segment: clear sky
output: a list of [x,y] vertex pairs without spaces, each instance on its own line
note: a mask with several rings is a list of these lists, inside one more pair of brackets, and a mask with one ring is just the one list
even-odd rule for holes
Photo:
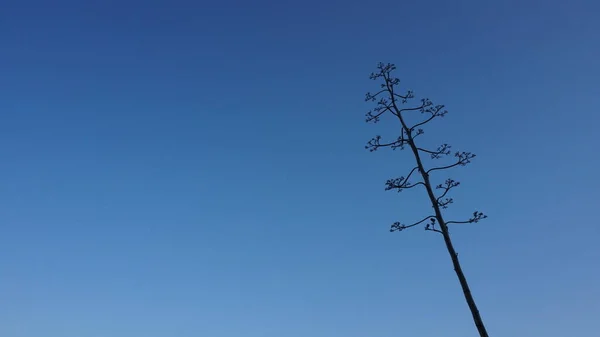
[[598,136],[600,96],[600,4],[596,1],[376,1],[370,5],[365,1],[23,1],[4,0],[0,2],[0,337],[234,337],[318,337],[477,336],[441,237],[418,228],[395,234],[388,233],[391,222],[417,220],[427,209],[422,192],[384,192],[385,179],[405,174],[413,162],[408,152],[366,152],[363,145],[375,134],[394,136],[395,124],[365,125],[364,93],[378,86],[367,77],[379,61],[396,63],[404,86],[445,105],[451,113],[422,136],[431,144],[446,142],[479,155],[472,165],[450,173],[462,182],[447,218],[460,219],[478,208],[491,216],[484,223],[452,227],[456,248],[491,336],[582,336],[597,332],[600,313],[600,228],[594,211],[598,206]]

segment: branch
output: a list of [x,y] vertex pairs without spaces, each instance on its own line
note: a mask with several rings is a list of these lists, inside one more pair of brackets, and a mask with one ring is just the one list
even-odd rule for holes
[[391,179],[386,182],[386,186],[385,190],[387,191],[388,190],[397,189],[398,191],[399,192],[405,189],[409,189],[415,187],[419,185],[425,186],[426,185],[422,182],[418,182],[413,184],[408,184],[407,180],[403,182],[404,177],[399,177],[401,178],[397,178]]
[[418,166],[417,166],[413,168],[409,173],[406,178],[406,180],[410,179],[411,175],[416,171],[414,170],[418,170]]
[[377,136],[373,138],[365,145],[365,149],[367,149],[371,152],[373,152],[377,150],[382,147],[390,147],[394,150],[398,148],[402,149],[403,151],[405,144],[409,141],[404,137],[404,133],[402,136],[398,137],[398,139],[392,142],[388,143],[381,143],[381,136]]
[[444,117],[448,112],[445,110],[441,111],[444,107],[444,105],[437,105],[434,107],[429,107],[432,105],[431,101],[427,100],[426,99],[427,104],[430,104],[425,106],[421,110],[422,113],[428,112],[432,115],[427,119],[411,127],[411,130],[428,123],[437,117]]
[[436,221],[435,217],[434,217],[430,219],[430,223],[425,226],[425,230],[436,232],[442,234],[444,233],[442,231],[435,228]]
[[[418,111],[425,112],[430,110],[428,108],[431,103],[429,100],[423,99],[421,105],[416,107],[398,109],[398,114],[399,114],[406,111]],[[385,91],[389,91],[393,101],[394,101],[396,96],[402,99],[402,104],[406,103],[407,99],[407,97],[411,98],[414,97],[411,91],[410,90],[406,97],[395,93],[393,91],[392,85],[390,85]],[[416,126],[420,125],[424,124],[425,123],[421,123]],[[416,127],[417,126],[414,127],[410,129],[412,129]]]
[[382,93],[388,90],[384,89],[383,89],[378,92],[374,94],[372,94],[369,92],[366,93],[365,97],[365,101],[375,101],[376,97]]
[[[420,106],[411,108],[407,108],[399,109],[399,113],[401,113],[405,111],[416,111],[423,110],[424,106],[422,105]],[[394,95],[396,95],[395,93]]]
[[443,200],[438,200],[437,203],[441,209],[447,209],[449,205],[453,203],[453,198],[446,198]]
[[415,171],[418,170],[418,167],[414,167],[407,176],[406,179],[404,176],[397,178],[392,179],[388,179],[386,182],[386,186],[385,190],[388,191],[388,190],[397,189],[398,191],[399,192],[405,189],[409,189],[419,185],[421,185],[425,186],[425,184],[421,181],[410,185],[409,180],[410,178]]
[[406,103],[407,103],[408,99],[414,98],[414,96],[413,92],[409,90],[405,95],[402,95],[394,93],[393,96],[394,96],[401,99],[403,104]]
[[444,209],[447,209],[449,205],[453,203],[453,199],[451,198],[444,198],[446,195],[451,189],[456,187],[460,185],[460,183],[451,179],[447,179],[444,184],[440,184],[436,186],[436,189],[443,189],[443,190],[442,194],[438,197],[437,196],[436,202],[438,206]]
[[383,98],[378,102],[376,107],[370,111],[366,113],[366,123],[371,122],[376,123],[380,120],[380,116],[382,116],[385,112],[389,111],[394,114],[396,113],[392,110],[392,106],[389,103],[386,98]]
[[426,124],[432,120],[437,116],[435,115],[433,115],[427,119],[426,120],[415,125],[411,127],[411,130],[413,130],[418,127],[423,125]]
[[385,64],[381,62],[379,62],[376,68],[380,71],[377,73],[371,73],[370,78],[370,79],[375,80],[381,77],[384,77],[384,75],[389,74],[394,70],[396,69],[396,65],[389,63]]
[[[374,94],[367,93],[365,101],[369,101],[370,100],[374,101],[377,96],[382,93],[388,91],[387,84],[394,86],[400,83],[399,78],[393,78],[390,76],[392,71],[396,69],[395,65],[391,64],[387,64],[379,63],[377,67],[379,71],[370,75],[370,79],[376,80],[381,77],[385,78],[384,79],[385,83],[380,86],[383,88],[385,88]],[[402,103],[406,103],[408,99],[414,98],[413,92],[409,90],[405,95],[391,93],[393,97],[396,97],[402,100]]]
[[446,224],[461,224],[472,223],[476,223],[488,217],[481,212],[475,211],[470,219],[469,219],[465,221],[447,221]]
[[455,181],[452,179],[447,179],[444,184],[440,184],[436,186],[436,189],[444,189],[443,193],[437,199],[438,201],[446,195],[451,189],[456,187],[460,185],[460,182]]
[[425,230],[427,230],[435,232],[442,234],[444,233],[440,230],[433,228],[425,228]]
[[473,154],[469,152],[456,152],[454,157],[457,157],[457,162],[448,166],[436,167],[428,170],[426,173],[429,173],[436,170],[442,170],[451,168],[457,166],[464,166],[471,162],[470,160],[475,157],[475,154]]
[[435,220],[435,216],[433,215],[429,215],[421,220],[410,225],[406,225],[399,223],[401,222],[396,222],[391,226],[390,231],[391,232],[397,231],[401,231],[418,225],[424,222],[429,219],[433,220],[432,222],[436,221]]
[[438,159],[442,156],[448,155],[452,152],[450,150],[451,146],[447,144],[443,144],[438,147],[436,151],[433,151],[417,147],[418,150],[426,153],[430,154],[432,159]]
[[[418,129],[416,133],[413,135],[412,136],[413,142],[414,140],[414,139],[423,134],[424,134],[424,130],[422,129]],[[415,131],[411,129],[408,130],[411,132],[412,135],[412,131]]]
[[385,89],[382,90],[389,92],[389,97],[391,101],[391,107],[393,107],[393,112],[397,117],[401,118],[401,113],[405,111],[419,111],[423,112],[426,107],[427,109],[426,101],[422,99],[422,105],[417,107],[400,109],[396,103],[398,97],[401,99],[402,104],[405,104],[409,98],[413,98],[414,96],[413,92],[409,90],[405,95],[401,95],[394,92],[394,87],[399,84],[400,80],[397,78],[392,78],[390,74],[394,70],[396,69],[395,65],[391,64],[384,65],[380,63],[378,67],[380,70],[380,74],[370,77],[374,79],[383,76],[385,83],[380,86]]

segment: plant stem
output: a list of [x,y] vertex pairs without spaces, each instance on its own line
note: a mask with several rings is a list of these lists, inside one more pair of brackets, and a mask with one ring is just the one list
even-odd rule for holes
[[445,243],[448,252],[451,258],[455,272],[458,278],[467,303],[472,315],[475,324],[479,333],[480,337],[489,337],[485,327],[465,276],[463,272],[456,252],[454,248],[449,234],[448,227],[443,218],[441,211],[430,182],[429,175],[424,168],[418,149],[414,142],[411,131],[407,127],[401,117],[400,117],[404,130],[408,136],[408,142],[415,157],[417,163],[418,169],[421,174],[430,200],[435,213],[435,217],[439,224]]

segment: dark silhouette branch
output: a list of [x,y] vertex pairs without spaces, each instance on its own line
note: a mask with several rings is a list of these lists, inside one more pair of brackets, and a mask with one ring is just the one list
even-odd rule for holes
[[[389,98],[383,97],[377,102],[377,106],[366,114],[366,122],[371,122],[376,123],[380,121],[380,117],[388,111],[397,116],[402,111],[419,110],[423,110],[424,106],[417,107],[413,108],[407,108],[400,111],[393,109],[393,107],[389,102]],[[374,94],[367,93],[365,97],[365,101],[375,101],[381,94],[390,92],[386,89],[381,90]],[[408,91],[406,95],[393,94],[391,95],[392,101],[399,97],[403,103],[406,103],[408,99],[414,97],[411,91]],[[395,85],[396,81],[386,80],[386,83],[390,85]],[[381,85],[384,87],[386,85]]]
[[421,111],[423,113],[427,112],[431,114],[431,116],[425,120],[417,124],[416,124],[410,128],[412,130],[417,128],[430,122],[434,119],[438,117],[443,117],[447,114],[446,110],[441,111],[444,107],[444,105],[438,105],[434,107],[432,107],[433,103],[431,101],[427,100],[426,104],[424,101]]
[[389,111],[393,113],[392,107],[387,105],[387,103],[383,98],[374,109],[366,113],[366,122],[370,122],[377,123],[380,119],[381,116],[385,113]]
[[417,148],[419,151],[430,154],[432,159],[438,159],[451,153],[450,148],[451,150],[451,146],[447,144],[443,144],[439,146],[437,150],[433,151],[425,149],[418,147]]
[[424,125],[428,123],[433,120],[433,119],[437,117],[436,115],[432,115],[427,119],[426,120],[415,125],[411,127],[411,130],[413,130],[419,127],[420,126]]
[[488,217],[487,216],[481,212],[475,211],[470,219],[463,221],[447,221],[446,224],[459,224],[476,223]]
[[429,219],[436,220],[432,219],[436,217],[433,215],[429,215],[421,220],[416,222],[409,225],[405,225],[399,222],[395,222],[390,228],[390,232],[401,231],[418,225],[424,222]]
[[378,111],[380,112],[374,111],[369,111],[366,115],[366,119],[365,117],[366,122],[371,122],[375,123],[379,122],[380,118],[380,116],[384,114],[387,111]]
[[403,95],[398,94],[394,93],[394,96],[401,99],[403,104],[407,102],[408,100],[409,99],[414,98],[412,91],[408,91],[407,94]]
[[425,226],[425,230],[430,231],[432,231],[438,233],[443,234],[443,232],[435,227],[436,223],[436,221],[435,217],[434,217],[430,219],[430,223]]
[[417,137],[423,134],[424,134],[424,130],[422,129],[418,129],[416,133],[414,134],[412,134],[412,130],[410,130],[412,138],[412,140],[413,140]]
[[436,189],[443,189],[443,191],[441,195],[436,199],[438,201],[445,197],[448,192],[452,189],[460,185],[460,182],[455,181],[452,179],[447,179],[444,184],[440,184],[436,186]]
[[385,190],[389,190],[396,189],[400,192],[406,189],[410,189],[420,185],[425,186],[425,185],[422,181],[412,184],[410,184],[407,180],[402,177],[398,178],[396,178],[387,180],[386,182],[386,186]]
[[421,105],[421,106],[409,108],[403,108],[398,110],[398,113],[401,113],[407,111],[423,111],[423,110],[425,107],[425,105]]
[[418,167],[414,167],[405,178],[404,176],[398,177],[400,178],[388,179],[386,182],[386,186],[385,190],[387,191],[388,190],[397,189],[398,191],[399,192],[405,189],[409,189],[414,187],[416,186],[423,185],[425,184],[421,181],[413,184],[410,184],[409,180],[414,172],[418,170]]
[[413,173],[417,170],[418,170],[418,166],[417,166],[413,168],[409,173],[406,178],[407,182],[409,180]]
[[437,229],[433,228],[427,228],[426,226],[425,230],[432,231],[438,233],[443,234],[443,232]]
[[475,157],[475,154],[473,154],[469,152],[456,152],[454,157],[457,157],[457,162],[453,164],[445,166],[432,168],[426,171],[428,175],[432,171],[449,169],[458,166],[465,166],[471,162],[471,159]]
[[394,150],[398,148],[403,149],[406,143],[407,143],[407,139],[403,135],[401,136],[396,140],[392,142],[388,143],[381,143],[381,136],[378,135],[370,140],[365,147],[365,149],[367,149],[371,152],[373,152],[383,147],[389,147],[393,149]]
[[386,92],[386,89],[383,89],[374,94],[372,94],[369,92],[366,93],[365,97],[365,101],[375,101],[377,97],[381,94]]
[[451,198],[445,198],[445,199],[437,201],[438,206],[442,208],[443,209],[447,209],[449,205],[453,203],[453,199]]

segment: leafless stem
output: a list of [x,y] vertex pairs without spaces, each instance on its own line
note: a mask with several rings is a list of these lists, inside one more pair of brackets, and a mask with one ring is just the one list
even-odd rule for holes
[[389,190],[396,189],[400,192],[406,189],[410,189],[420,185],[425,186],[425,184],[424,183],[420,181],[416,183],[412,184],[411,184],[402,177],[398,178],[396,178],[387,180],[386,182],[386,186],[385,190]]
[[469,152],[457,152],[456,151],[455,156],[457,158],[457,162],[453,164],[445,166],[439,167],[435,167],[428,170],[427,171],[428,174],[433,171],[439,170],[443,170],[451,168],[458,166],[464,166],[471,162],[470,160],[475,157],[475,154],[473,154]]
[[443,190],[442,194],[438,197],[437,197],[435,201],[438,206],[444,209],[448,208],[448,204],[449,205],[453,203],[453,199],[451,198],[444,198],[451,189],[456,187],[460,185],[460,183],[451,179],[447,179],[444,184],[440,184],[436,186],[436,189],[443,189]]
[[414,98],[412,91],[408,91],[407,94],[403,95],[398,94],[394,93],[393,95],[396,97],[401,99],[403,103],[406,103],[408,99]]
[[424,222],[429,219],[435,219],[435,215],[429,215],[421,220],[409,225],[405,225],[400,223],[401,222],[396,222],[391,226],[390,231],[391,232],[397,231],[401,231],[418,225]]
[[486,215],[481,212],[475,211],[470,219],[463,221],[446,221],[446,224],[461,224],[472,223],[476,223],[482,220],[483,219],[487,218],[487,215]]
[[455,181],[452,179],[447,179],[444,184],[440,184],[436,186],[436,189],[443,189],[443,190],[442,194],[437,198],[438,203],[443,197],[447,196],[446,195],[451,189],[456,187],[460,185],[460,182]]
[[407,111],[418,111],[423,110],[425,106],[423,105],[421,105],[421,106],[409,108],[403,108],[398,110],[398,113],[401,113]]
[[433,228],[425,228],[425,230],[431,231],[442,234],[443,236],[443,232],[440,230]]
[[388,190],[397,189],[398,191],[399,192],[405,189],[409,189],[419,185],[423,185],[424,187],[424,183],[420,181],[416,183],[412,184],[411,185],[409,180],[410,178],[417,169],[418,171],[418,167],[414,167],[405,178],[404,176],[397,178],[392,179],[388,179],[386,182],[386,186],[385,190]]
[[449,155],[450,153],[451,146],[447,144],[441,144],[435,151],[429,150],[423,148],[417,147],[418,150],[422,152],[430,154],[432,159],[437,159],[441,158],[441,156]]
[[391,106],[387,105],[387,102],[383,98],[378,104],[378,106],[373,109],[366,114],[366,122],[370,122],[377,123],[380,119],[381,116],[385,113],[389,111],[393,113],[392,108]]
[[442,234],[443,234],[443,231],[439,230],[435,227],[436,225],[436,218],[434,217],[432,218],[430,218],[430,223],[425,226],[425,230],[430,231],[436,232]]
[[381,136],[378,135],[370,140],[365,147],[365,149],[367,149],[371,152],[373,152],[383,147],[389,147],[393,149],[394,150],[398,148],[403,149],[408,140],[406,138],[403,133],[403,135],[399,137],[395,140],[395,141],[387,143],[381,143]]
[[446,110],[442,110],[444,107],[444,105],[440,105],[432,106],[433,104],[432,102],[428,100],[424,100],[422,107],[421,112],[424,113],[426,112],[431,114],[431,116],[425,120],[412,126],[410,130],[415,129],[423,125],[428,123],[437,117],[442,117],[446,115],[447,111]]

